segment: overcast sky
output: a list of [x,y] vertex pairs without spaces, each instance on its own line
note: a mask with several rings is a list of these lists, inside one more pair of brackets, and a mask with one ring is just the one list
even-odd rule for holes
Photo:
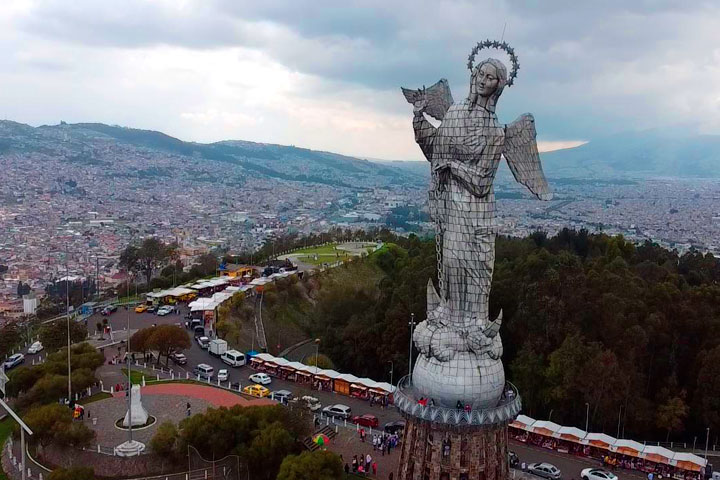
[[[414,143],[411,124],[412,108],[401,95],[399,86],[420,87],[448,77],[456,101],[466,97],[468,88],[467,55],[476,41],[502,37],[514,47],[522,66],[514,87],[506,89],[498,106],[499,121],[508,123],[525,111],[535,115],[541,149],[564,146],[622,131],[690,124],[703,134],[720,132],[720,2],[643,0],[605,0],[598,2],[567,0],[446,2],[438,0],[381,1],[291,0],[2,0],[0,11],[0,118],[36,125],[66,122],[100,122],[162,131],[182,139],[202,142],[235,139],[294,145],[366,157],[417,160],[422,155]],[[508,63],[503,53],[490,51],[479,56],[494,56]]]

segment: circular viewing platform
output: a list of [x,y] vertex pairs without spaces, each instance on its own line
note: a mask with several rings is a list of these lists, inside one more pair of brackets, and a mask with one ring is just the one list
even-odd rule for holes
[[473,409],[469,411],[449,408],[441,406],[422,405],[419,401],[422,397],[412,384],[409,376],[405,375],[399,382],[394,395],[395,406],[404,414],[428,421],[453,425],[493,425],[510,423],[521,411],[521,399],[515,386],[509,382],[506,382],[503,395],[496,406],[489,408]]

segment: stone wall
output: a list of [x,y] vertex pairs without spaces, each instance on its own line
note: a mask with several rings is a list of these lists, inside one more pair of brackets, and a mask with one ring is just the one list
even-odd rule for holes
[[397,480],[506,480],[509,475],[507,449],[507,426],[457,426],[420,420],[408,415]]

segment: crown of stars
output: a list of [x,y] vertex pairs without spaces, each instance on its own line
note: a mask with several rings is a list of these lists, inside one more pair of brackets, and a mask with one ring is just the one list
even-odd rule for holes
[[479,42],[477,44],[472,50],[469,56],[467,65],[468,69],[472,71],[474,64],[475,57],[480,50],[492,48],[505,51],[508,55],[512,64],[512,69],[509,75],[506,87],[512,86],[517,75],[517,73],[520,68],[518,59],[514,52],[514,49],[505,42],[492,41],[487,38],[485,41]]

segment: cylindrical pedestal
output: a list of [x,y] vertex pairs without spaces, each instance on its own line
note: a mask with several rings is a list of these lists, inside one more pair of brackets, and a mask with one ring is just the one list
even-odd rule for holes
[[509,476],[507,445],[507,424],[483,425],[452,425],[424,420],[406,414],[406,425],[397,480],[507,480]]

